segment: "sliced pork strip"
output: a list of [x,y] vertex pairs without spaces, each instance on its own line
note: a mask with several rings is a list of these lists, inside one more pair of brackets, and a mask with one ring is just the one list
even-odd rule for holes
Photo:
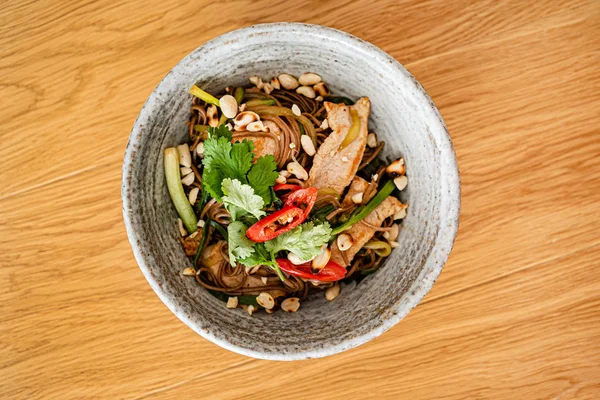
[[[365,218],[364,221],[375,226],[381,226],[385,219],[400,212],[405,207],[396,197],[389,196]],[[361,248],[372,238],[376,231],[372,228],[363,223],[359,222],[343,233],[349,234],[352,238],[354,244],[345,252],[348,260],[351,261]],[[337,246],[337,240],[331,245],[331,260],[343,266],[349,266],[345,263],[341,253]]]
[[[319,148],[313,159],[313,165],[309,174],[308,184],[320,188],[331,188],[341,195],[346,187],[350,184],[358,169],[364,153],[368,131],[368,119],[370,112],[370,100],[366,97],[358,100],[355,105],[349,106],[342,104],[324,103],[327,113],[327,119],[332,132]],[[361,124],[358,135],[350,144],[340,151],[339,148],[352,125],[351,108],[357,112]]]

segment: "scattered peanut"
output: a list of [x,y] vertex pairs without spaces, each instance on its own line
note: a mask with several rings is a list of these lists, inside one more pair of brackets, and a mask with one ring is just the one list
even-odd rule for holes
[[351,236],[349,234],[343,233],[338,236],[336,241],[337,243],[338,249],[341,251],[345,251],[349,249],[353,244],[353,240]]
[[399,225],[397,224],[393,224],[390,228],[390,230],[386,231],[383,235],[385,239],[391,242],[396,240],[399,234]]
[[321,124],[320,127],[321,129],[325,129],[329,128],[329,126],[327,118],[325,118]]
[[177,149],[179,156],[179,164],[184,167],[191,167],[192,163],[192,160],[189,146],[186,142],[185,144],[179,145],[178,144]]
[[198,195],[200,189],[197,187],[191,189],[188,195],[188,199],[191,205],[193,205],[196,203]]
[[311,138],[307,135],[302,135],[301,138],[301,143],[302,147],[306,153],[308,155],[313,157],[316,152],[316,150],[313,142]]
[[181,179],[182,184],[189,186],[194,182],[195,178],[195,176],[193,172],[188,174]]
[[183,221],[179,218],[178,217],[177,222],[178,226],[181,236],[184,237],[187,235],[187,231],[184,226],[183,223]]
[[403,175],[405,174],[405,170],[406,170],[403,158],[399,158],[401,159],[396,160],[386,167],[386,172],[390,174]]
[[399,243],[395,241],[390,241],[390,246],[391,248],[395,248],[399,246]]
[[403,208],[403,209],[394,215],[394,220],[397,220],[405,218],[407,214],[406,208]]
[[249,123],[246,127],[246,129],[251,132],[257,132],[266,131],[266,129],[261,120]]
[[371,148],[375,148],[377,145],[377,138],[375,134],[373,133],[369,133],[367,137],[367,146]]
[[354,194],[351,198],[352,202],[356,204],[361,204],[363,200],[363,192],[361,192]]
[[239,131],[240,130],[245,130],[248,125],[253,122],[260,121],[259,115],[254,112],[250,111],[243,111],[236,116],[234,121],[235,125],[235,130]]
[[398,190],[403,191],[401,190],[405,189],[408,183],[408,179],[405,175],[397,177],[394,179],[394,183],[398,189]]
[[291,108],[292,111],[294,115],[299,116],[301,116],[301,111],[298,105],[294,104],[293,104]]
[[315,92],[313,88],[309,86],[301,86],[296,89],[296,92],[308,98],[314,99],[316,96]]
[[266,309],[271,309],[274,307],[275,303],[273,298],[270,294],[265,292],[261,292],[257,297],[256,300],[259,305]]
[[258,89],[262,89],[264,85],[262,79],[256,76],[253,76],[249,78],[250,82],[255,85]]
[[308,179],[308,174],[306,170],[297,162],[294,161],[287,164],[287,171],[294,175],[299,179],[304,180]]
[[323,97],[329,95],[329,91],[325,83],[324,82],[320,82],[313,86],[313,88],[316,93]]
[[238,112],[238,105],[236,99],[230,95],[226,95],[220,98],[220,106],[221,110],[225,117],[230,119],[235,117]]
[[219,120],[217,108],[214,104],[210,104],[212,105],[209,105],[206,112],[208,121],[208,125],[212,127],[217,127],[219,124]]
[[306,72],[308,73],[304,73],[299,76],[298,80],[301,85],[310,86],[314,85],[320,82],[321,82],[321,78],[318,74],[310,72]]
[[295,265],[299,265],[305,263],[306,261],[299,258],[295,253],[291,252],[289,252],[287,257],[290,262]]
[[228,308],[237,308],[238,304],[238,297],[228,297],[227,303],[226,306]]
[[205,221],[201,219],[199,219],[197,223],[197,225],[199,228],[203,228],[205,225]]
[[180,170],[180,175],[183,176],[187,175],[194,171],[191,168],[187,167],[181,167]]
[[335,299],[339,294],[341,289],[339,284],[337,283],[327,289],[325,295],[327,301],[331,301]]
[[269,94],[273,91],[273,86],[269,83],[265,83],[262,88],[264,92],[268,95]]
[[274,90],[275,89],[279,90],[281,88],[280,83],[277,77],[273,77],[270,82],[270,83]]
[[285,299],[281,304],[281,307],[284,311],[289,312],[295,312],[299,309],[300,305],[300,301],[299,298],[295,297]]
[[293,90],[297,88],[299,84],[297,79],[291,75],[287,74],[280,74],[278,78],[280,83],[283,88],[289,90]]
[[315,97],[315,101],[320,102],[324,100],[324,99],[323,97],[319,95],[320,96]]
[[183,275],[186,276],[195,276],[196,272],[193,268],[189,267],[188,267],[183,270]]
[[324,245],[320,254],[312,260],[311,264],[311,268],[312,272],[316,274],[322,271],[325,266],[329,261],[331,256],[331,252],[328,247]]

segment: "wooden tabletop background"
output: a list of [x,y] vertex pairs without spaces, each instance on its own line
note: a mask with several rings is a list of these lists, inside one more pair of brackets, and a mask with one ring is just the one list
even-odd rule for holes
[[[596,1],[416,1],[169,1],[13,1],[0,4],[0,227],[0,398],[68,398],[355,399],[599,399],[600,393],[600,3]],[[460,167],[463,193],[460,229],[452,255],[433,289],[407,318],[382,336],[358,348],[328,358],[292,363],[259,361],[229,352],[201,338],[177,319],[157,298],[137,267],[124,231],[120,197],[121,165],[129,132],[145,99],[170,69],[193,48],[222,33],[254,23],[298,20],[339,28],[372,42],[399,60],[424,86],[438,106],[452,135]]]

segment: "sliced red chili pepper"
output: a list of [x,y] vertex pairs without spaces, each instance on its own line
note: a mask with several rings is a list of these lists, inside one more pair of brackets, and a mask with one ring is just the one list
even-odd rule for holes
[[299,189],[289,194],[284,204],[286,206],[301,207],[304,211],[305,218],[308,216],[314,205],[316,201],[318,193],[318,189],[315,187],[307,187],[309,188]]
[[272,239],[290,230],[299,225],[305,220],[304,211],[297,207],[293,207],[285,206],[284,208],[274,213],[263,218],[247,229],[246,236],[252,241],[261,243]]
[[340,280],[344,278],[346,274],[346,269],[333,261],[330,260],[318,274],[314,274],[311,270],[310,266],[310,262],[299,265],[295,265],[285,258],[278,258],[276,260],[281,270],[291,275],[298,276],[302,278],[312,280],[324,282],[332,282]]
[[303,188],[299,185],[289,184],[278,184],[274,186],[273,189],[275,192],[280,191],[295,191]]

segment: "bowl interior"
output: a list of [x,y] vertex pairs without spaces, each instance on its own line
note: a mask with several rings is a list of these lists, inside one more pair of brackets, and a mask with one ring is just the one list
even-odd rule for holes
[[[270,24],[251,27],[224,35],[200,47],[184,59],[166,76],[145,104],[132,132],[124,166],[124,214],[129,236],[140,267],[159,296],[180,319],[203,336],[224,347],[254,357],[285,360],[324,356],[358,345],[378,335],[404,317],[427,292],[438,275],[450,251],[457,227],[459,201],[458,174],[451,144],[437,110],[418,83],[397,62],[374,46],[342,32],[317,26],[298,24]],[[191,96],[186,93],[192,84],[197,83],[208,91],[217,92],[227,86],[246,85],[250,76],[257,75],[265,79],[285,72],[297,75],[308,70],[320,74],[333,92],[355,98],[366,96],[371,98],[372,112],[369,129],[386,142],[383,155],[391,158],[404,157],[410,182],[402,200],[409,203],[408,215],[401,226],[398,248],[394,250],[381,269],[354,287],[344,287],[337,300],[327,303],[322,295],[303,303],[298,313],[257,313],[251,317],[241,310],[226,310],[223,303],[212,296],[193,280],[181,275],[181,271],[190,264],[179,243],[175,209],[171,204],[164,180],[162,152],[165,148],[179,144],[187,139],[187,123]]]

